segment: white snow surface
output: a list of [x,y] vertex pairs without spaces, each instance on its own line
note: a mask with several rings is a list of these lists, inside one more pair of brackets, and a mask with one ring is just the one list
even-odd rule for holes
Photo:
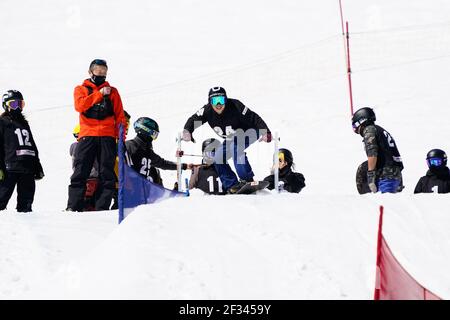
[[[25,116],[29,119],[46,175],[38,183],[32,214],[16,214],[14,193],[7,210],[0,213],[0,299],[369,299],[373,297],[379,205],[385,206],[384,235],[396,257],[413,277],[439,297],[450,299],[450,195],[413,195],[415,183],[426,172],[425,155],[432,147],[450,151],[450,76],[450,5],[449,1],[387,0],[343,0],[344,14],[350,25],[353,91],[355,107],[373,106],[379,123],[394,136],[403,158],[405,190],[400,194],[357,196],[354,180],[356,168],[365,158],[361,137],[352,133],[344,53],[338,0],[304,1],[209,0],[135,1],[113,1],[1,0],[0,5],[1,48],[0,53],[0,92],[15,88],[26,96]],[[153,147],[165,159],[175,160],[175,138],[189,116],[205,104],[209,87],[223,85],[231,98],[236,98],[258,113],[281,138],[280,146],[292,150],[298,170],[306,176],[306,188],[299,194],[276,194],[266,191],[250,196],[206,196],[194,191],[191,196],[138,207],[118,226],[118,211],[70,214],[62,211],[66,205],[71,163],[68,152],[78,115],[73,108],[73,88],[87,77],[88,63],[95,58],[105,58],[109,65],[108,81],[120,91],[124,105],[134,120],[143,115],[158,120],[161,132]],[[258,143],[248,148],[248,155],[257,178],[265,178],[271,165],[273,144]],[[206,124],[193,134],[199,141],[215,135]],[[162,177],[169,188],[176,179],[175,172],[164,171]],[[186,153],[200,153],[200,143],[183,145]],[[10,16],[12,12],[20,12],[20,18]]]

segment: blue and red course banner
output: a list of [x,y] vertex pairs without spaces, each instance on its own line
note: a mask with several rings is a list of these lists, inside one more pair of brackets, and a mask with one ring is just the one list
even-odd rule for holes
[[437,296],[419,284],[401,265],[394,256],[382,234],[383,206],[380,206],[380,215],[378,237],[376,281],[374,297],[374,300],[442,300]]
[[120,130],[118,147],[119,167],[119,186],[118,193],[119,215],[119,223],[121,223],[132,210],[134,208],[143,204],[150,204],[169,198],[183,196],[187,195],[184,193],[167,189],[146,179],[126,164],[124,157],[125,153],[125,150],[123,138],[123,129],[120,125]]

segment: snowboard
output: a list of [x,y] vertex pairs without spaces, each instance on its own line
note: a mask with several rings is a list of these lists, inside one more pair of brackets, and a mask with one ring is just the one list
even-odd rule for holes
[[367,180],[368,162],[369,161],[365,161],[358,166],[356,174],[356,186],[359,194],[364,194],[369,193],[371,192],[368,186]]
[[[370,189],[369,189],[367,181],[368,161],[365,161],[358,166],[356,174],[356,186],[359,194],[362,194],[371,193]],[[405,187],[403,184],[403,180],[401,176],[399,187],[398,186],[397,192],[401,192]]]
[[252,194],[259,190],[265,189],[269,184],[269,182],[267,181],[254,181],[252,182],[248,182],[240,189],[235,193],[238,194]]

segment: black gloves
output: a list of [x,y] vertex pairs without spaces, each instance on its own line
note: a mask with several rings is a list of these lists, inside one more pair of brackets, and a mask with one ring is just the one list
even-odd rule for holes
[[45,175],[43,171],[43,169],[41,163],[38,161],[36,165],[34,176],[35,180],[41,180]]

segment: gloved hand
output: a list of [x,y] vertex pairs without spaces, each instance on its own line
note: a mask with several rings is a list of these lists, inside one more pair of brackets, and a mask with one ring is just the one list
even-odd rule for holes
[[182,140],[188,142],[192,140],[192,135],[189,131],[185,130],[184,129],[182,136]]
[[40,162],[38,162],[36,166],[35,172],[34,176],[35,180],[41,180],[45,175],[43,171],[43,170],[42,166]]
[[4,181],[5,177],[5,173],[1,168],[0,170],[0,182]]
[[184,151],[180,150],[177,150],[176,153],[176,157],[182,157],[184,155]]
[[272,141],[272,134],[269,132],[265,134],[261,137],[261,141],[263,141],[269,143]]
[[37,180],[40,180],[46,175],[42,172],[37,172],[39,173],[36,173],[34,177],[36,181]]
[[189,164],[183,163],[182,166],[182,170],[188,170],[193,169],[193,168],[195,165],[191,163]]
[[374,170],[367,172],[367,180],[369,188],[370,189],[372,193],[376,193],[378,191],[376,183],[376,171]]

